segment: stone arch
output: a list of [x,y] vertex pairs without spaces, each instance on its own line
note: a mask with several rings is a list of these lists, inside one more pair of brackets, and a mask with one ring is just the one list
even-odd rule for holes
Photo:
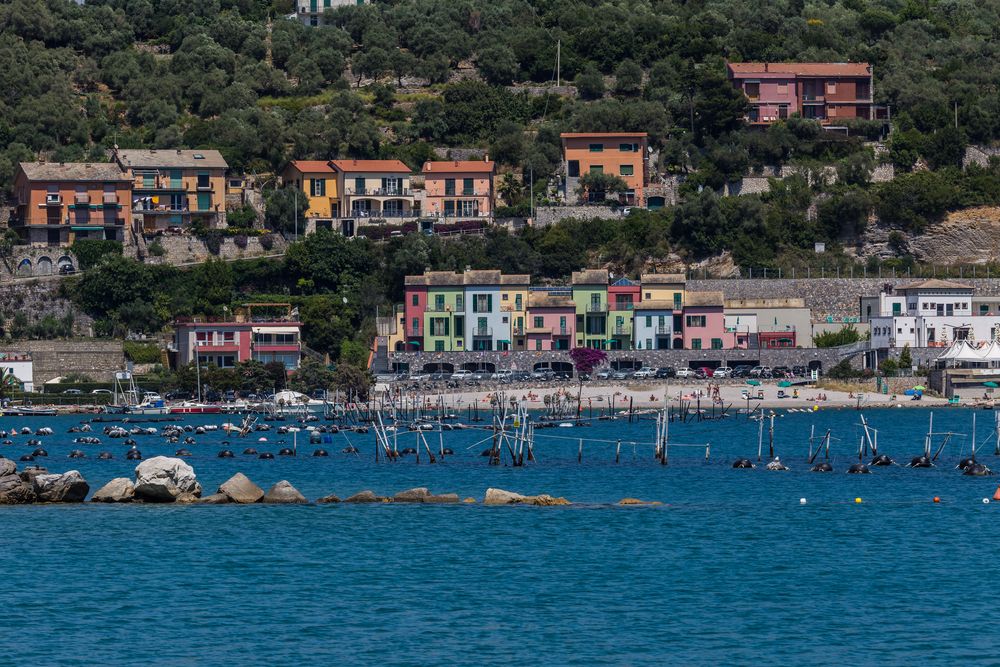
[[50,275],[53,273],[53,263],[51,258],[45,255],[36,258],[34,274],[39,276]]
[[58,259],[56,263],[57,269],[61,269],[62,267],[67,266],[75,268],[73,260],[70,256],[66,255],[61,255]]
[[16,272],[18,276],[32,276],[32,269],[33,269],[31,260],[29,258],[25,258],[18,264]]

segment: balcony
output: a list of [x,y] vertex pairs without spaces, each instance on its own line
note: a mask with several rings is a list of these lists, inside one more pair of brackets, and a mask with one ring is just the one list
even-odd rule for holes
[[544,335],[551,334],[553,330],[553,327],[547,327],[544,326],[540,327],[527,327],[527,333],[534,335],[542,334]]
[[614,310],[619,311],[629,311],[634,309],[634,303],[631,301],[620,301],[615,303],[615,307]]
[[359,196],[398,197],[405,197],[414,195],[412,189],[408,188],[345,188],[346,195]]
[[428,304],[425,312],[453,312],[453,306],[444,304]]
[[607,312],[607,304],[598,302],[592,302],[587,305],[587,313],[602,313]]
[[62,196],[59,194],[47,194],[45,202],[46,206],[61,206],[63,202]]
[[522,326],[513,325],[512,328],[512,335],[516,336],[520,336],[524,335],[525,330],[526,329]]
[[626,325],[617,325],[612,328],[612,334],[616,336],[620,336],[631,335],[631,327]]
[[554,336],[569,336],[574,335],[570,328],[566,327],[553,327],[552,334]]
[[74,196],[74,204],[90,204],[90,195],[85,193],[76,193]]
[[658,335],[668,335],[672,334],[671,327],[662,325],[655,327],[655,333]]
[[102,203],[106,205],[118,205],[119,201],[118,195],[113,193],[104,193],[102,197]]
[[415,328],[411,326],[406,329],[405,335],[410,336],[418,337],[422,337],[423,333],[422,327],[417,327]]
[[473,327],[473,337],[492,337],[493,333],[491,327]]

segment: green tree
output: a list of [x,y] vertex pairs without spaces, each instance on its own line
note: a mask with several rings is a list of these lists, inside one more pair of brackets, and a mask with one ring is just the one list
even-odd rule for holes
[[630,97],[636,96],[641,92],[643,71],[636,62],[629,60],[625,60],[615,69],[615,84],[614,91],[617,96]]
[[273,190],[265,194],[265,223],[272,229],[285,232],[295,232],[296,220],[303,226],[305,221],[305,213],[308,208],[308,197],[300,190],[292,186]]
[[603,97],[605,90],[605,86],[603,76],[594,67],[588,67],[579,73],[574,80],[574,84],[580,97],[585,100],[595,100]]
[[590,172],[580,176],[577,194],[583,199],[593,202],[600,202],[605,200],[608,195],[620,195],[628,191],[629,185],[619,176],[597,172]]

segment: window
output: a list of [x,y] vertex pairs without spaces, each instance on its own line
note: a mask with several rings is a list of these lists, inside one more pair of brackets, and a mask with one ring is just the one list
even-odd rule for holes
[[522,305],[523,301],[522,294],[515,294],[515,311],[523,311]]
[[464,330],[464,316],[455,316],[454,319],[454,328],[456,332],[456,335],[460,335]]
[[142,187],[149,189],[155,187],[155,174],[151,173],[143,173],[142,176]]
[[412,306],[419,306],[419,294],[415,293],[414,293],[411,298],[411,302]]
[[411,327],[412,325],[411,331],[415,335],[419,335],[420,329],[420,322],[419,318],[412,318]]
[[474,182],[474,178],[464,178],[463,181],[463,195],[470,196],[475,194]]
[[447,218],[455,215],[455,200],[448,200],[444,202],[444,214]]
[[639,149],[639,144],[633,143],[621,143],[618,149],[622,152],[637,152]]
[[706,316],[686,316],[686,327],[700,328],[706,326]]
[[436,340],[434,344],[436,348],[434,348],[436,352],[441,352],[445,351],[444,345],[444,341],[440,340]]
[[826,91],[828,95],[836,94],[837,86],[836,82],[827,82],[826,87]]
[[456,307],[456,311],[464,311],[464,294],[457,294],[455,298]]
[[536,339],[535,342],[535,350],[542,350],[542,340],[540,339]]
[[652,340],[653,339],[647,338],[645,342],[646,342],[646,349],[653,349],[652,346]]
[[389,177],[381,179],[383,194],[398,195],[403,193],[402,179],[397,177]]
[[691,349],[698,350],[702,349],[702,342],[701,338],[695,338],[691,340]]
[[435,297],[435,311],[445,311],[445,296],[442,294],[436,294]]
[[870,82],[866,81],[859,81],[856,85],[856,92],[855,97],[859,100],[869,100],[871,96]]
[[595,153],[596,152],[603,152],[603,148],[604,148],[603,144],[599,143],[593,143],[589,145],[589,152]]
[[722,339],[716,338],[711,338],[711,349],[716,350],[723,348],[723,343]]
[[788,90],[788,86],[787,82],[779,82],[777,85],[777,93],[783,95],[787,94]]
[[311,179],[311,188],[310,192],[311,196],[317,197],[321,197],[325,196],[326,189],[325,187],[326,183],[324,179]]
[[473,312],[492,312],[492,295],[473,295]]
[[183,183],[182,174],[181,170],[171,170],[169,173],[170,183],[170,187],[174,189],[183,189]]
[[744,85],[744,90],[747,97],[753,100],[758,99],[759,95],[760,83],[756,81],[747,81]]
[[674,308],[679,310],[682,306],[682,294],[675,292],[673,295]]
[[630,164],[628,165],[620,165],[620,175],[625,176],[630,176],[634,175],[634,166]]
[[542,328],[544,325],[544,318],[540,316],[535,316],[533,319],[534,324],[532,325],[536,328]]
[[362,177],[356,177],[354,180],[354,194],[366,194],[366,180]]
[[650,292],[646,292],[644,298],[648,300],[649,299],[651,299],[651,294]]
[[452,178],[446,178],[445,181],[445,196],[454,196],[456,191],[455,187],[456,185],[456,179]]
[[208,189],[211,187],[209,175],[208,173],[197,173],[197,189]]
[[652,317],[651,315],[647,315],[646,317],[645,315],[645,326],[647,327],[651,327],[652,325]]
[[591,174],[602,174],[603,172],[603,165],[591,165],[589,170]]

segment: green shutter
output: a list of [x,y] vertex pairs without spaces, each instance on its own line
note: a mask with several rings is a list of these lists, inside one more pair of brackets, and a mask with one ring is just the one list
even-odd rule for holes
[[493,312],[492,309],[492,295],[487,295],[487,312]]
[[207,211],[211,210],[211,193],[198,193],[197,198],[198,211]]

